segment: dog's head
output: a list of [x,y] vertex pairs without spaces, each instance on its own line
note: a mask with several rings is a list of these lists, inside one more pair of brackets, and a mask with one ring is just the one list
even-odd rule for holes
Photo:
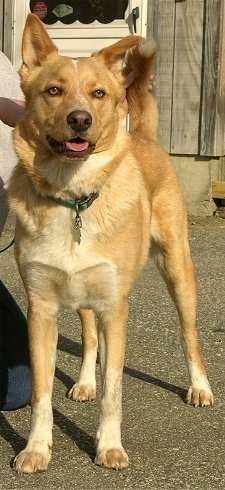
[[64,161],[85,161],[92,152],[100,152],[106,149],[110,148],[118,130],[119,119],[124,116],[121,102],[124,93],[125,81],[121,73],[121,63],[124,58],[126,51],[140,41],[140,36],[128,36],[112,46],[104,49],[89,58],[81,58],[73,59],[59,55],[57,48],[49,37],[43,25],[35,15],[30,14],[27,19],[23,35],[22,50],[23,64],[20,71],[21,83],[26,99],[26,132],[32,144],[51,152]]

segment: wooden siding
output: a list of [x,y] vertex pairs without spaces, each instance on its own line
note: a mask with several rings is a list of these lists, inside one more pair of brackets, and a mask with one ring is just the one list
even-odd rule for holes
[[172,99],[173,87],[173,63],[174,41],[175,4],[175,2],[168,0],[148,0],[148,6],[147,29],[147,36],[153,37],[157,43],[157,58],[154,71],[155,79],[154,92],[157,99],[160,117],[159,132],[159,138],[165,148],[170,152],[171,128]]
[[212,197],[214,198],[221,199],[225,199],[225,181],[212,181]]
[[12,49],[13,27],[13,0],[0,0],[0,43],[1,49],[11,61],[12,58]]
[[225,9],[224,0],[148,0],[147,36],[153,36],[157,43],[158,51],[155,69],[156,80],[155,89],[159,110],[159,138],[163,145],[172,154],[187,154],[207,156],[224,156],[225,101]]
[[202,52],[203,20],[203,0],[189,0],[176,3],[175,18],[174,43],[173,89],[172,98],[172,112],[171,139],[170,152],[177,154],[198,154],[198,143],[199,121],[201,90],[201,74]]
[[204,31],[205,37],[204,43],[203,74],[202,101],[201,126],[200,155],[224,155],[225,151],[224,142],[225,116],[225,9],[224,0],[211,0],[206,2],[205,21],[205,27]]
[[2,52],[3,50],[3,16],[4,12],[3,7],[3,0],[0,0],[0,48]]

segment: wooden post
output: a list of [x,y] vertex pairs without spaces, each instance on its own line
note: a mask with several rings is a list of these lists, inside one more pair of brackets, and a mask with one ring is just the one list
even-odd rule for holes
[[204,3],[206,4],[204,32],[205,31],[203,61],[203,78],[202,101],[201,129],[200,138],[200,154],[208,156],[221,156],[225,154],[224,136],[225,124],[225,31],[225,9],[224,0],[209,0]]

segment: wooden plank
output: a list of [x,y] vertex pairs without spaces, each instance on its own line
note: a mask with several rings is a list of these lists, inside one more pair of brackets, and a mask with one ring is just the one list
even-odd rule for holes
[[3,50],[3,0],[0,0],[0,48],[2,52]]
[[225,199],[225,181],[212,181],[212,198]]
[[173,78],[172,115],[171,142],[170,152],[178,154],[198,154],[199,148],[198,142],[199,128],[199,117],[201,98],[202,47],[203,31],[203,24],[204,0],[187,0],[183,2],[176,2],[175,21],[174,63]]
[[224,155],[225,151],[224,139],[225,123],[225,32],[225,11],[224,0],[211,0],[206,2],[205,21],[204,63],[203,76],[203,88],[202,111],[201,123],[200,146],[200,154],[208,156],[217,156]]
[[161,143],[168,152],[170,150],[171,128],[172,89],[173,81],[171,76],[173,69],[173,55],[174,33],[175,2],[170,0],[148,0],[147,31],[147,37],[153,37],[157,43],[157,53],[156,64],[154,70],[155,78],[155,82],[153,94],[157,98],[159,113],[159,128],[158,135]]
[[12,55],[13,25],[13,8],[14,4],[13,0],[4,0],[4,20],[3,18],[4,25],[3,30],[4,34],[3,45],[4,52],[9,59],[12,60]]

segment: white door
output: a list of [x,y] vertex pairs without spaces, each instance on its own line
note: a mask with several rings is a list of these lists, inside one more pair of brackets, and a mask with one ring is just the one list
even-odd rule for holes
[[41,19],[47,30],[50,36],[58,47],[61,54],[72,57],[85,56],[89,56],[91,53],[115,42],[126,35],[133,34],[146,35],[147,0],[47,0],[43,1],[31,0],[16,0],[14,10],[14,50],[13,63],[18,68],[21,63],[21,42],[23,29],[26,17],[29,12],[33,12]]

